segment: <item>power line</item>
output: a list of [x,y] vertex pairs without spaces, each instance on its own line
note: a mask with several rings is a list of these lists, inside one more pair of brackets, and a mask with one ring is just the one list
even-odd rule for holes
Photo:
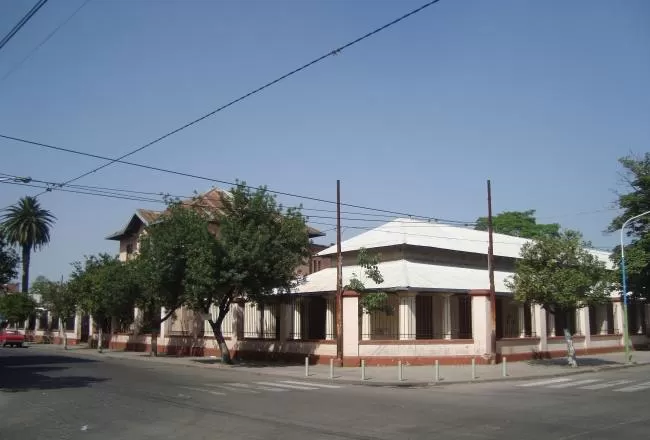
[[63,27],[73,18],[74,18],[79,11],[92,0],[84,0],[84,2],[71,13],[73,14],[70,15],[52,31],[38,44],[21,60],[8,70],[2,78],[2,81],[6,80],[11,74],[19,68],[29,59],[59,31]]
[[33,16],[48,0],[39,0],[32,8],[3,38],[0,42],[0,51],[15,35]]
[[[133,162],[125,161],[120,159],[116,162],[123,164],[150,170],[201,180],[209,182],[233,186],[237,186],[237,182],[231,182],[199,175],[156,167]],[[2,138],[57,151],[80,155],[105,160],[112,160],[104,156],[38,142],[6,135],[0,133],[0,138]],[[369,207],[353,204],[341,203],[342,206],[398,216],[432,220],[441,222],[452,223],[472,223],[472,222],[444,219],[435,217],[418,215],[396,211]],[[335,205],[335,201],[292,193],[267,189],[269,193],[306,200]],[[249,189],[257,189],[257,187],[245,185]],[[63,184],[56,184],[61,187]]]
[[231,106],[248,98],[314,65],[332,56],[340,54],[344,50],[351,47],[392,26],[416,14],[440,1],[438,0],[432,0],[417,8],[395,19],[390,22],[363,35],[325,54],[320,56],[297,68],[231,101],[165,134],[131,151],[116,158],[108,159],[108,162],[76,177],[68,180],[62,183],[61,187],[85,177],[141,151],[171,136],[196,124]]

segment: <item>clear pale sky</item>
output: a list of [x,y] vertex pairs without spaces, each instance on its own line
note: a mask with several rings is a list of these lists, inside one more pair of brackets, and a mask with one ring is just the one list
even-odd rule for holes
[[[621,185],[617,159],[630,152],[645,153],[650,143],[650,1],[603,1],[443,0],[419,14],[191,128],[133,156],[130,160],[231,181],[239,179],[274,189],[334,200],[336,179],[341,179],[343,202],[421,215],[468,221],[486,214],[486,178],[493,180],[494,211],[536,209],[539,220],[578,229],[597,246],[612,246],[617,236],[602,234],[616,211],[609,210]],[[424,3],[420,1],[124,1],[93,0],[32,56],[0,84],[0,133],[110,156],[124,153]],[[100,251],[117,252],[117,244],[103,238],[123,226],[137,207],[160,209],[160,205],[57,192],[42,196],[41,203],[58,217],[50,245],[33,256],[32,279],[41,274],[55,279],[70,272],[70,262]],[[59,183],[98,166],[100,161],[0,140],[0,171]],[[209,189],[209,183],[116,164],[76,183],[183,195]],[[50,0],[0,52],[0,79],[80,5],[82,0]],[[0,1],[0,35],[4,35],[37,0]],[[0,208],[39,190],[1,184]],[[313,226],[328,230],[335,220],[311,218]],[[381,223],[344,220],[343,226],[377,226]],[[303,201],[304,207],[332,209],[332,205]],[[344,238],[363,231],[347,228]],[[297,199],[280,198],[286,204],[300,203]],[[331,231],[324,243],[335,241]]]

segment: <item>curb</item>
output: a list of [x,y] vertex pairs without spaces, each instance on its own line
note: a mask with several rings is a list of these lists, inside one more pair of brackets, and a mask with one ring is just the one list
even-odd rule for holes
[[[583,367],[584,369],[562,371],[557,373],[501,377],[482,379],[480,377],[474,380],[442,380],[438,382],[432,381],[417,381],[409,382],[407,378],[404,382],[392,381],[375,381],[339,378],[330,379],[320,378],[312,378],[300,376],[300,380],[317,383],[328,384],[337,383],[343,385],[349,385],[371,387],[400,388],[428,388],[443,387],[447,385],[453,385],[524,381],[569,376],[613,370],[619,370],[650,365],[650,362],[633,362],[629,364],[606,365],[597,367]],[[61,348],[52,348],[65,354],[74,354],[94,358],[107,358],[115,360],[129,360],[146,362],[147,361],[163,365],[192,368],[215,369],[226,371],[235,372],[239,367],[235,365],[207,364],[199,362],[182,363],[168,362],[164,361],[165,358],[147,357],[126,357],[110,352],[99,353],[94,349],[85,349],[79,348],[65,351]],[[247,369],[245,373],[260,376],[269,376],[287,378],[296,378],[296,376],[268,373]]]

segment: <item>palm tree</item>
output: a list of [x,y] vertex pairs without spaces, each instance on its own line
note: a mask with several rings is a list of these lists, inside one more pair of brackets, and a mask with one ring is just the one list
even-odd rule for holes
[[11,243],[20,247],[22,251],[22,281],[21,285],[23,293],[27,293],[29,285],[29,269],[31,252],[40,249],[50,241],[50,229],[57,218],[49,211],[42,208],[35,197],[28,196],[20,199],[18,203],[6,209],[7,213],[3,215],[1,227],[7,240]]

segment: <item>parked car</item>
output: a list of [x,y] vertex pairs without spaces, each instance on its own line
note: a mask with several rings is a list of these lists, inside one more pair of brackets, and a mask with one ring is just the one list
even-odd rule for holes
[[17,331],[13,330],[4,329],[0,329],[0,346],[4,347],[9,346],[18,347],[22,347],[25,340],[25,336]]

